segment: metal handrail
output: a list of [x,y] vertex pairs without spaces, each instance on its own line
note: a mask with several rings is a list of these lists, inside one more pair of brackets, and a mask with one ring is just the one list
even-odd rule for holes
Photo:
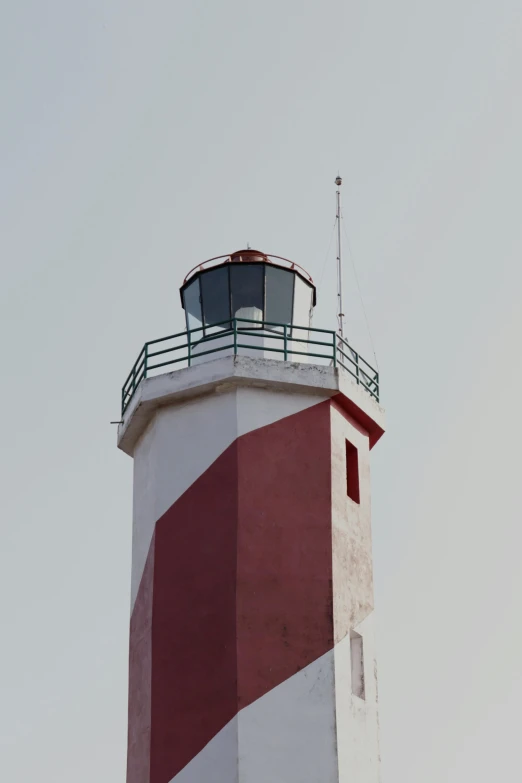
[[[244,318],[231,318],[224,321],[148,341],[143,347],[122,388],[121,406],[123,416],[139,385],[152,371],[184,362],[190,367],[194,359],[232,349],[235,356],[242,349],[267,351],[282,355],[285,361],[294,356],[305,356],[326,360],[335,367],[340,366],[379,403],[379,373],[351,347],[347,341],[334,331],[267,321],[256,321]],[[244,343],[243,337],[262,336],[281,345],[276,347]],[[230,338],[230,342],[213,348],[214,340]],[[325,352],[300,350],[303,346],[317,346]],[[180,343],[164,348],[159,345],[176,340]],[[155,362],[156,357],[170,355],[166,361]],[[299,331],[306,332],[303,336],[297,335]],[[209,350],[200,350],[206,345]],[[157,346],[160,350],[149,350]],[[182,355],[176,355],[182,350]]]

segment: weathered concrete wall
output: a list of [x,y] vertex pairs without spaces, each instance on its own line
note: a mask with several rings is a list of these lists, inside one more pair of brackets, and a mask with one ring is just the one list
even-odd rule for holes
[[[373,578],[371,524],[371,500],[369,450],[369,435],[333,400],[331,406],[332,446],[332,525],[333,587],[335,642],[335,658],[337,733],[339,753],[339,783],[379,783],[379,755],[375,645],[373,629]],[[350,635],[354,631],[362,637],[364,677],[364,700],[353,693]],[[349,498],[347,492],[346,441],[356,446],[358,452],[360,503],[356,503]]]
[[[368,432],[352,416],[342,394],[333,397],[320,372],[318,387],[282,384],[278,373],[272,385],[264,363],[261,373],[263,386],[218,382],[202,395],[173,399],[164,382],[166,404],[160,405],[156,386],[154,406],[134,447],[134,522],[129,717],[129,783],[262,783],[279,780],[285,783],[378,783],[377,715],[372,628],[372,587]],[[350,632],[355,630],[363,637],[365,700],[352,695]],[[355,505],[346,495],[345,439],[359,448],[361,504]]]

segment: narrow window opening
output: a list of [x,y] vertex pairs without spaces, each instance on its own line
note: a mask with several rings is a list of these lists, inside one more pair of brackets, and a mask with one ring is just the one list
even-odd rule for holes
[[346,439],[346,469],[347,493],[351,500],[358,504],[360,503],[359,471],[358,454],[357,448]]
[[359,698],[365,700],[365,695],[364,659],[363,643],[363,639],[361,635],[351,630],[350,638],[351,660],[351,675],[352,693]]

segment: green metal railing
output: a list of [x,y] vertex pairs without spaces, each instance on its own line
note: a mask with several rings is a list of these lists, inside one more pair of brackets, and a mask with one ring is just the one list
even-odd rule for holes
[[[256,350],[278,354],[285,361],[293,361],[295,356],[304,356],[320,360],[335,367],[340,366],[378,402],[379,398],[379,374],[346,341],[333,331],[265,321],[257,321],[241,318],[234,318],[223,322],[179,333],[145,343],[122,388],[121,407],[122,417],[142,380],[155,374],[167,367],[184,363],[189,366],[202,357],[225,351],[237,355],[240,350]],[[264,339],[258,343],[245,341],[251,337]]]
[[355,380],[360,385],[374,398],[376,402],[379,402],[380,387],[379,374],[363,357],[352,348],[344,338],[337,334],[336,359],[336,363],[349,373]]

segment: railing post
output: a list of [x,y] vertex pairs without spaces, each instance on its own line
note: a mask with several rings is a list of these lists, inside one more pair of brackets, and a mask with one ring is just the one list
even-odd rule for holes
[[191,364],[191,333],[190,328],[187,332],[188,342],[188,365],[190,368]]
[[147,378],[147,374],[148,354],[148,343],[145,343],[144,350],[144,371],[143,378]]
[[126,388],[122,387],[122,391],[121,408],[121,413],[122,417],[123,417],[125,410],[125,389]]
[[233,320],[233,325],[234,345],[234,356],[238,355],[237,354],[237,320],[235,317]]
[[337,336],[336,331],[332,332],[333,340],[333,367],[336,368],[337,366]]
[[359,363],[359,357],[358,353],[354,351],[356,368],[356,380],[358,385],[360,385],[360,379],[359,368],[360,370]]
[[284,361],[287,361],[288,353],[287,331],[287,326],[286,324],[283,326],[284,330]]

